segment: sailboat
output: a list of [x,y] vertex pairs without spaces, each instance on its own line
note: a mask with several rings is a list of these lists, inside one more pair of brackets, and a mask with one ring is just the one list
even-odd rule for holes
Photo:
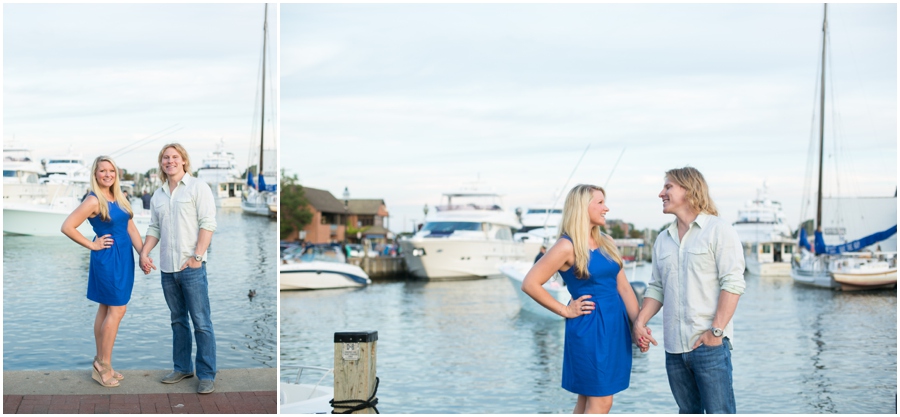
[[[261,78],[261,120],[260,129],[259,162],[257,166],[258,179],[254,184],[252,171],[248,168],[247,175],[247,186],[241,200],[241,207],[244,213],[265,216],[275,219],[277,214],[278,201],[277,184],[266,184],[264,169],[264,147],[265,105],[266,71],[268,27],[267,22],[267,12],[268,6],[266,3],[263,32],[263,50]],[[274,173],[269,178],[274,182]]]
[[[799,235],[800,254],[795,255],[792,261],[791,276],[795,283],[816,287],[846,290],[855,290],[890,287],[896,287],[897,277],[897,252],[872,251],[860,252],[864,248],[870,247],[895,236],[897,230],[896,193],[893,202],[888,201],[887,208],[881,210],[880,216],[876,215],[876,221],[880,220],[885,226],[893,222],[893,226],[873,232],[851,241],[842,237],[853,236],[841,227],[827,227],[823,232],[823,206],[822,187],[824,150],[825,86],[826,49],[827,41],[827,3],[823,21],[823,38],[820,106],[817,211],[814,247],[810,247],[805,226],[801,225]],[[871,204],[859,204],[858,209],[871,211]],[[826,235],[830,235],[832,241],[826,244]]]

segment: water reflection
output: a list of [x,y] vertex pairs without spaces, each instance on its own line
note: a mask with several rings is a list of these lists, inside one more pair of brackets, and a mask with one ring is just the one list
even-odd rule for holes
[[[4,236],[3,267],[4,370],[44,369],[89,369],[95,348],[92,327],[97,304],[85,298],[90,253],[63,236],[53,237]],[[210,285],[211,312],[217,339],[217,364],[220,369],[235,368],[274,367],[276,362],[277,292],[275,271],[277,255],[275,222],[262,218],[242,215],[240,211],[221,210],[217,214],[218,228],[213,238],[207,267]],[[134,290],[126,315],[121,324],[114,352],[114,365],[119,369],[169,369],[171,365],[171,332],[168,309],[163,298],[158,270],[146,276],[136,267]],[[252,299],[247,297],[250,288],[258,292]],[[151,254],[158,264],[158,247]]]

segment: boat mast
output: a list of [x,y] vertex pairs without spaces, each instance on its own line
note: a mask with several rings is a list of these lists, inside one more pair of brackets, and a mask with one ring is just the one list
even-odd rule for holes
[[817,207],[816,230],[821,230],[822,226],[822,193],[823,171],[824,138],[825,102],[825,78],[826,56],[827,28],[827,2],[824,6],[823,29],[822,67],[821,78],[820,119],[820,144],[819,161],[818,184]]
[[262,85],[261,89],[262,93],[261,102],[261,127],[260,150],[260,155],[258,169],[258,174],[261,179],[263,175],[263,156],[264,124],[265,116],[264,118],[265,98],[265,84],[266,62],[267,19],[267,2],[265,6],[263,46],[262,78]]

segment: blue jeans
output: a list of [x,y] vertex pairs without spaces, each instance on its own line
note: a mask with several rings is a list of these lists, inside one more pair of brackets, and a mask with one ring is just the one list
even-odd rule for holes
[[193,324],[197,347],[196,358],[196,375],[201,380],[215,380],[216,371],[216,344],[211,320],[206,269],[206,262],[200,268],[187,268],[182,271],[171,273],[161,272],[161,280],[165,298],[171,314],[171,325],[173,332],[173,352],[174,370],[183,373],[192,373],[194,368],[191,361],[192,343],[190,320]]
[[736,414],[736,405],[733,390],[732,369],[730,343],[729,339],[725,337],[721,346],[712,346],[702,345],[693,351],[680,354],[674,354],[666,353],[666,368],[670,387],[679,409],[679,414],[700,414],[704,413],[731,414]]

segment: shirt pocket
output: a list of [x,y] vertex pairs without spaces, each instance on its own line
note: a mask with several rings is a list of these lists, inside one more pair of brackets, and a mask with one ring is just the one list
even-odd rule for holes
[[713,252],[706,246],[694,246],[686,249],[686,264],[688,270],[695,273],[699,273],[715,271],[715,261]]
[[168,200],[163,202],[153,202],[151,209],[153,211],[157,214],[158,218],[162,221],[162,220],[166,219],[169,213],[169,209]]
[[197,209],[192,198],[189,196],[180,196],[175,199],[175,208],[181,217],[191,219],[197,218]]
[[673,274],[677,273],[677,257],[672,253],[671,252],[664,254],[660,255],[659,260],[660,269],[661,277],[664,280]]

